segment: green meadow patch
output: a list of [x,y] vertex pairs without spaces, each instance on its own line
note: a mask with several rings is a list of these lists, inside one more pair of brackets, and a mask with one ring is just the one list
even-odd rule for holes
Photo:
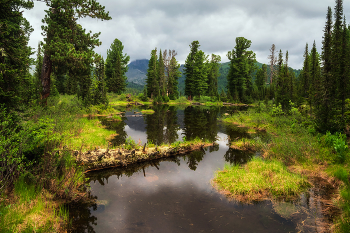
[[218,189],[241,201],[250,201],[268,198],[272,196],[277,197],[284,197],[288,199],[291,199],[297,196],[305,190],[305,188],[310,186],[307,178],[300,175],[289,172],[286,166],[280,162],[271,160],[267,161],[259,158],[255,158],[243,166],[238,165],[234,166],[225,165],[224,170],[217,172],[213,181],[217,185]]

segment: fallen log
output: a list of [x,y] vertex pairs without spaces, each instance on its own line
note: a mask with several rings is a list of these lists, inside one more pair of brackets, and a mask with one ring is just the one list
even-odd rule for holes
[[111,149],[96,149],[92,151],[83,152],[75,151],[73,153],[76,157],[76,162],[84,167],[85,167],[85,172],[95,171],[109,168],[127,166],[133,164],[142,162],[147,161],[179,155],[184,155],[190,152],[197,150],[202,150],[207,147],[214,145],[216,143],[199,143],[185,143],[175,146],[170,146],[146,147],[142,147],[135,149],[128,150],[123,148]]

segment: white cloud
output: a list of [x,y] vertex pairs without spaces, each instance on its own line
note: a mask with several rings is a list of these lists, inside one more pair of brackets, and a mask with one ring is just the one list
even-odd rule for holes
[[[124,50],[133,60],[145,58],[149,58],[151,50],[155,48],[162,49],[175,49],[178,53],[177,59],[183,64],[189,52],[189,44],[194,40],[198,40],[201,45],[201,49],[208,54],[214,53],[222,56],[222,61],[227,61],[226,52],[235,48],[235,37],[242,36],[252,41],[251,49],[257,54],[257,60],[264,63],[268,62],[269,49],[273,43],[284,53],[288,50],[290,55],[289,64],[295,68],[302,68],[303,52],[307,42],[310,48],[315,40],[320,53],[324,23],[328,6],[334,7],[334,0],[312,0],[308,1],[298,0],[268,0],[264,1],[254,0],[241,1],[237,0],[176,0],[172,1],[152,0],[139,1],[133,0],[124,0],[116,1],[100,0],[100,3],[106,7],[113,19],[109,21],[102,21],[94,19],[84,18],[79,21],[84,27],[95,32],[101,32],[100,40],[104,43],[95,50],[106,58],[106,52],[115,38],[121,40],[125,46]],[[42,2],[35,2],[35,8],[24,13],[35,30],[31,38],[30,45],[35,48],[41,38],[41,20],[45,14],[44,9],[46,5]],[[344,2],[344,9],[345,14],[350,11],[350,4]]]

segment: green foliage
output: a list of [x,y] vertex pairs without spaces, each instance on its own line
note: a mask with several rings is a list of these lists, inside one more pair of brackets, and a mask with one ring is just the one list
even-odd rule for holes
[[227,56],[230,61],[230,69],[228,73],[227,79],[228,83],[228,90],[233,94],[234,100],[244,102],[249,102],[249,97],[251,94],[253,86],[252,81],[252,73],[256,70],[255,62],[256,64],[255,53],[251,51],[246,50],[251,46],[251,41],[243,37],[236,37],[236,45],[234,49],[228,52]]
[[271,111],[271,115],[274,116],[281,116],[285,115],[285,113],[282,108],[282,105],[280,104],[278,105],[274,105]]
[[126,87],[126,82],[127,78],[124,74],[129,70],[127,65],[131,57],[126,54],[123,54],[124,47],[121,41],[116,38],[111,45],[110,49],[107,50],[106,69],[105,71],[106,75],[106,81],[108,88],[108,92],[113,92],[117,94],[120,94],[124,92]]
[[33,93],[30,93],[33,85],[31,81],[31,77],[29,73],[29,66],[31,63],[29,56],[32,54],[31,49],[28,45],[29,37],[30,34],[33,30],[28,22],[20,11],[22,9],[30,9],[35,5],[30,1],[19,0],[15,1],[2,1],[0,9],[0,105],[4,104],[8,108],[18,108],[20,103],[25,102],[29,102],[32,98]]
[[151,53],[151,59],[150,57],[147,73],[146,83],[147,87],[147,95],[149,98],[153,98],[159,96],[160,92],[159,91],[159,86],[157,68],[157,49],[153,49]]
[[126,139],[125,144],[125,149],[130,150],[137,148],[138,145],[136,143],[130,136]]
[[91,32],[87,33],[78,22],[79,18],[88,16],[94,18],[98,18],[103,20],[107,20],[111,19],[109,15],[99,3],[95,0],[90,1],[86,0],[81,1],[73,0],[68,2],[60,0],[45,1],[49,8],[43,20],[44,25],[42,26],[45,43],[42,45],[45,52],[43,62],[46,71],[42,75],[43,90],[42,94],[42,98],[46,99],[50,93],[47,89],[50,89],[50,76],[52,71],[59,77],[68,74],[70,79],[75,81],[70,80],[70,84],[75,83],[79,85],[78,95],[89,105],[91,101],[90,85],[91,87],[91,70],[95,55],[94,48],[102,43],[98,39],[99,33],[92,34]]
[[191,97],[191,100],[194,96],[198,96],[206,94],[208,87],[208,69],[207,71],[208,65],[207,66],[208,59],[207,61],[208,56],[201,50],[199,50],[200,45],[198,41],[193,41],[190,46],[191,50],[189,55],[187,56],[184,67],[184,73],[186,77],[185,84],[185,95]]
[[339,163],[344,163],[346,159],[348,150],[348,146],[346,140],[346,135],[338,132],[334,133],[336,134],[331,134],[328,130],[325,136],[324,141],[324,142],[328,147],[333,148],[336,153],[336,156],[335,161]]

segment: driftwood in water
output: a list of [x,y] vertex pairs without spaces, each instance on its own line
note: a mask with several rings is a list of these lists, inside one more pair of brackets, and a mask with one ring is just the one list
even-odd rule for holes
[[197,150],[202,150],[206,147],[214,145],[211,143],[198,143],[196,144],[186,144],[180,145],[176,147],[168,146],[161,146],[154,148],[144,148],[128,150],[119,148],[117,149],[96,149],[93,151],[89,151],[81,153],[75,150],[74,154],[78,157],[77,158],[76,162],[86,167],[86,172],[94,171],[108,168],[126,166],[131,164],[163,158],[169,157],[177,155],[184,155],[190,152]]

